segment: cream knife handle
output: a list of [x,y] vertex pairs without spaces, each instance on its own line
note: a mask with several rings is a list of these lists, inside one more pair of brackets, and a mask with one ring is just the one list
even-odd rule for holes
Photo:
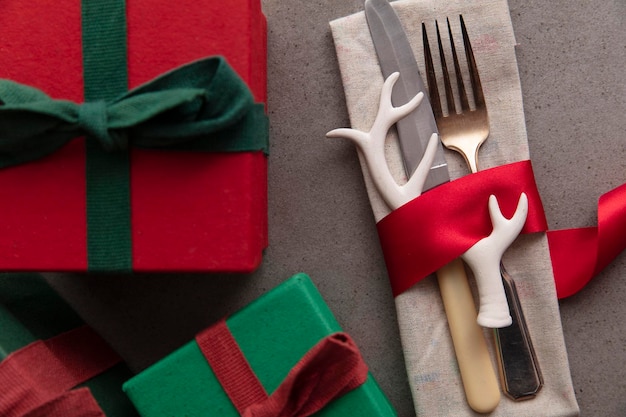
[[437,271],[437,277],[454,347],[462,381],[469,406],[478,413],[487,413],[493,411],[500,401],[500,391],[495,371],[491,361],[486,341],[481,328],[476,322],[477,314],[475,305],[466,275],[462,259],[457,259]]

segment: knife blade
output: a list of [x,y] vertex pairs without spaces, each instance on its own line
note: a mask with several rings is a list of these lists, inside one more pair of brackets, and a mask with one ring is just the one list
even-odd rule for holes
[[[428,141],[432,133],[438,133],[437,127],[423,80],[420,75],[414,55],[409,42],[405,34],[400,21],[394,10],[386,0],[365,1],[365,11],[368,24],[384,79],[395,72],[400,72],[400,77],[392,91],[392,103],[396,106],[406,103],[420,91],[425,93],[422,103],[413,113],[412,117],[407,117],[397,122],[396,126],[398,133],[400,149],[403,157],[404,168],[408,178],[412,175],[422,158]],[[436,155],[425,183],[423,189],[425,191],[450,180],[442,145],[438,144]]]
[[[475,412],[486,413],[495,409],[500,400],[500,392],[496,376],[482,330],[476,321],[477,313],[462,261],[459,258],[437,271],[437,277],[465,393],[468,404]],[[425,85],[419,71],[411,46],[400,21],[393,8],[387,0],[365,0],[365,14],[381,69],[385,78],[393,72],[400,72],[400,77],[392,93],[392,100],[395,106],[402,105],[420,91],[426,93]],[[431,105],[425,93],[421,106],[397,123],[399,143],[406,173],[409,178],[422,159],[429,137],[438,131]],[[425,191],[450,180],[441,142],[424,187]]]

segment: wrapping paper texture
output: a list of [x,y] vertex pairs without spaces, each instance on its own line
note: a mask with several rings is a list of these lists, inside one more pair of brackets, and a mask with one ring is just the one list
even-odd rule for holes
[[[321,339],[342,329],[308,276],[304,274],[297,274],[228,318],[226,323],[249,364],[268,394],[274,392],[294,365]],[[196,342],[192,341],[124,383],[124,390],[143,417],[172,416],[240,416],[237,412]],[[366,417],[396,416],[395,412],[371,374],[364,384],[329,403],[316,416],[343,416],[352,415]]]
[[[434,21],[449,17],[458,51],[462,51],[458,14],[462,14],[467,26],[482,83],[490,119],[490,136],[481,148],[478,157],[479,170],[527,159],[529,155],[519,77],[515,55],[515,40],[506,0],[470,1],[453,0],[442,2],[427,0],[406,0],[392,3],[410,40],[420,71],[424,71],[421,23],[426,22],[431,44],[435,38]],[[504,255],[504,263],[515,281],[544,379],[544,388],[534,400],[516,403],[504,396],[492,416],[522,415],[571,416],[579,413],[571,381],[546,237],[541,233],[520,236]],[[422,416],[478,415],[467,406],[457,367],[444,310],[435,277],[430,276],[395,299],[406,366],[417,415]],[[376,115],[380,91],[383,81],[364,12],[333,20],[330,24],[334,40],[352,129],[368,131]],[[386,156],[391,172],[400,184],[406,181],[395,133],[393,128],[387,137]],[[370,202],[377,222],[390,212],[372,183],[363,158],[359,156]],[[469,173],[461,155],[445,149],[452,180]],[[485,328],[484,333],[488,340],[496,370],[492,331]],[[441,31],[444,44],[449,42],[446,29]]]

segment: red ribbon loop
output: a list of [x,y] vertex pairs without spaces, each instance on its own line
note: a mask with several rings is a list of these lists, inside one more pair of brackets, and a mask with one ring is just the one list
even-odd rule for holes
[[74,395],[67,395],[69,390],[103,372],[122,360],[90,327],[83,326],[47,340],[34,342],[10,354],[0,364],[0,391],[2,398],[0,405],[0,415],[4,417],[17,417],[38,416],[46,410],[68,407],[68,411],[58,415],[72,417],[96,416],[91,413],[94,409],[95,400],[85,398],[91,395],[89,391]]
[[365,382],[368,376],[368,370],[353,340],[346,333],[336,333],[324,338],[302,357],[275,391],[268,397],[250,367],[229,330],[224,320],[196,336],[198,344],[225,391],[241,415],[245,417],[307,417],[319,411],[334,399],[356,388]]
[[310,350],[292,370],[272,395],[266,401],[249,406],[242,415],[246,417],[307,417],[322,409],[331,400],[338,397],[363,384],[367,378],[367,368],[356,346],[348,335],[342,333],[338,333],[325,338]]
[[626,248],[626,183],[601,196],[598,203],[598,226],[585,228],[548,231],[548,237],[558,298],[564,298],[570,296],[581,290],[587,283],[613,260]]

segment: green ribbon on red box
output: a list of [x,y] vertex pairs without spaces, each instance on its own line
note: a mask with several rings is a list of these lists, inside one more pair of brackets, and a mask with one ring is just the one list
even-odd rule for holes
[[508,217],[512,216],[522,191],[528,196],[529,208],[527,220],[522,233],[547,232],[557,294],[560,299],[577,293],[596,275],[626,248],[626,184],[603,195],[598,204],[598,227],[557,230],[549,230],[530,161],[523,161],[493,168],[460,178],[438,187],[400,207],[378,222],[377,227],[386,262],[393,294],[397,296],[427,276],[458,257],[491,232],[491,223],[486,203],[492,193],[496,195],[503,214]]
[[0,168],[31,161],[46,156],[76,137],[86,135],[87,262],[89,271],[108,271],[127,272],[132,270],[132,248],[130,210],[130,167],[129,146],[177,150],[224,152],[241,151],[268,151],[268,121],[262,104],[255,104],[248,88],[222,58],[205,59],[181,67],[127,93],[128,85],[127,69],[126,6],[124,0],[81,0],[84,95],[86,103],[80,105],[66,101],[54,101],[38,90],[7,81],[0,82]]
[[221,57],[212,57],[193,62],[173,70],[110,101],[98,100],[78,104],[70,101],[53,99],[38,89],[0,78],[0,169],[38,159],[54,152],[75,138],[87,135],[96,140],[104,150],[110,152],[127,150],[130,145],[147,148],[184,149],[214,151],[237,151],[256,150],[268,153],[267,136],[262,135],[258,128],[265,125],[264,105],[255,103],[247,86]]

